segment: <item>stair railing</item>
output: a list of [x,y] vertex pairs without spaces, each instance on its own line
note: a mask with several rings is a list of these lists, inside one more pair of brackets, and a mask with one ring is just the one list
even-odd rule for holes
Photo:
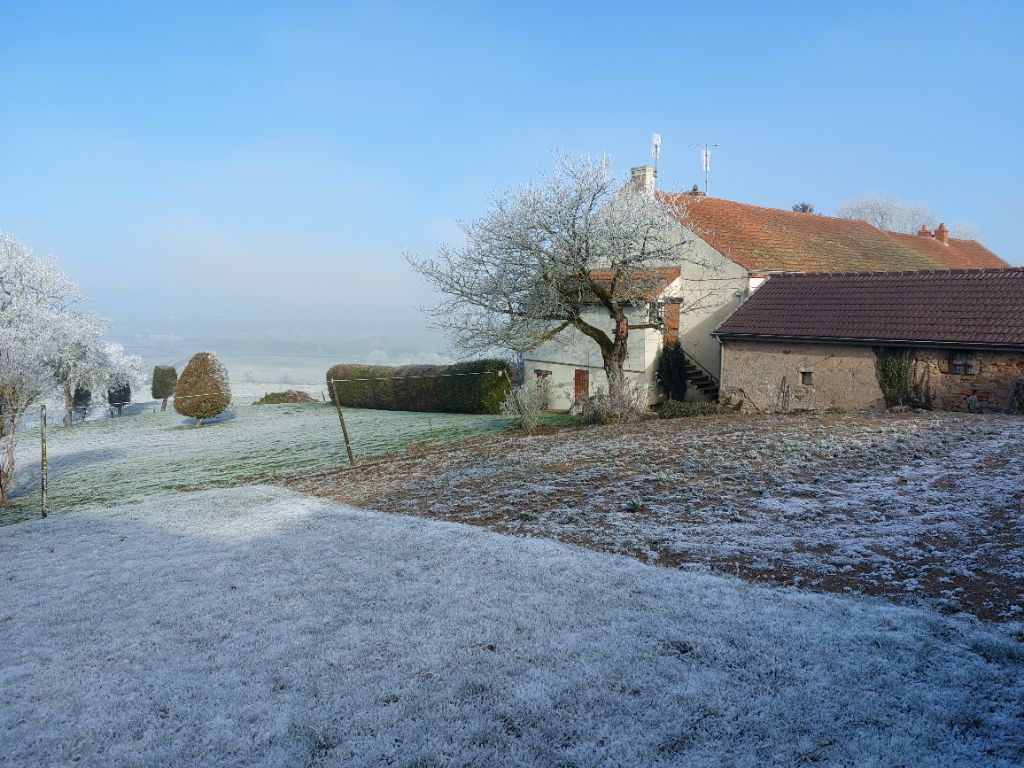
[[694,365],[706,374],[713,384],[715,389],[719,388],[720,383],[717,377],[683,349],[683,354],[688,364]]

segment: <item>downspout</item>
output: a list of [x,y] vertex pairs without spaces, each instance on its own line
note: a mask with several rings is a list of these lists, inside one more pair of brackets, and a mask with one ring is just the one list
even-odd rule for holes
[[722,390],[724,382],[724,343],[721,338],[716,335],[716,339],[720,346],[720,359],[719,382],[719,395],[718,399],[721,403],[722,395]]

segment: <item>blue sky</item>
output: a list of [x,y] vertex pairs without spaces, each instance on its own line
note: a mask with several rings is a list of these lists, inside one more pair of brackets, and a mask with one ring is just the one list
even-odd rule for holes
[[442,349],[445,340],[423,329],[418,307],[432,297],[400,258],[403,251],[426,252],[455,233],[454,221],[481,215],[491,193],[523,182],[550,166],[555,150],[611,155],[619,172],[648,161],[650,133],[664,136],[659,185],[687,189],[701,178],[696,142],[722,142],[713,159],[711,194],[779,208],[807,199],[822,213],[866,193],[883,193],[929,206],[949,225],[973,224],[994,251],[1013,264],[1024,265],[1024,60],[1022,3],[833,3],[493,4],[139,3],[59,4],[0,1],[0,227],[60,261],[123,334],[320,340],[350,349],[401,352]]

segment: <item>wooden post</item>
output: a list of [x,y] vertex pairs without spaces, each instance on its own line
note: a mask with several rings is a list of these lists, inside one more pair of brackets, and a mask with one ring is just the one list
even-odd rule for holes
[[41,461],[41,517],[46,518],[48,513],[47,506],[47,454],[46,431],[47,421],[46,404],[41,404],[40,409]]
[[340,424],[348,457],[351,466],[354,467],[356,465],[342,408],[340,402],[336,385],[337,381],[332,378],[331,384],[334,395],[334,399],[338,414]]

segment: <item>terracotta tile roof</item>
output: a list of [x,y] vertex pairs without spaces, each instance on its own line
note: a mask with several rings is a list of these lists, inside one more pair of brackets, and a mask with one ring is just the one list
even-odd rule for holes
[[1009,265],[976,241],[949,238],[948,244],[926,237],[885,232],[861,221],[767,208],[714,198],[700,197],[684,194],[665,194],[665,199],[681,208],[680,221],[717,250],[750,271],[791,271],[814,272],[997,268]]
[[[653,301],[659,297],[681,274],[681,270],[677,268],[657,268],[647,272],[637,272],[633,275],[638,281],[643,283],[642,288],[644,289],[640,300]],[[600,284],[610,285],[615,273],[610,270],[595,270],[590,273],[593,279]],[[586,300],[593,301],[596,299],[592,296]]]
[[770,277],[716,332],[724,338],[784,337],[793,339],[844,340],[859,342],[910,342],[1024,349],[1024,268],[1005,269],[820,274],[780,274]]

